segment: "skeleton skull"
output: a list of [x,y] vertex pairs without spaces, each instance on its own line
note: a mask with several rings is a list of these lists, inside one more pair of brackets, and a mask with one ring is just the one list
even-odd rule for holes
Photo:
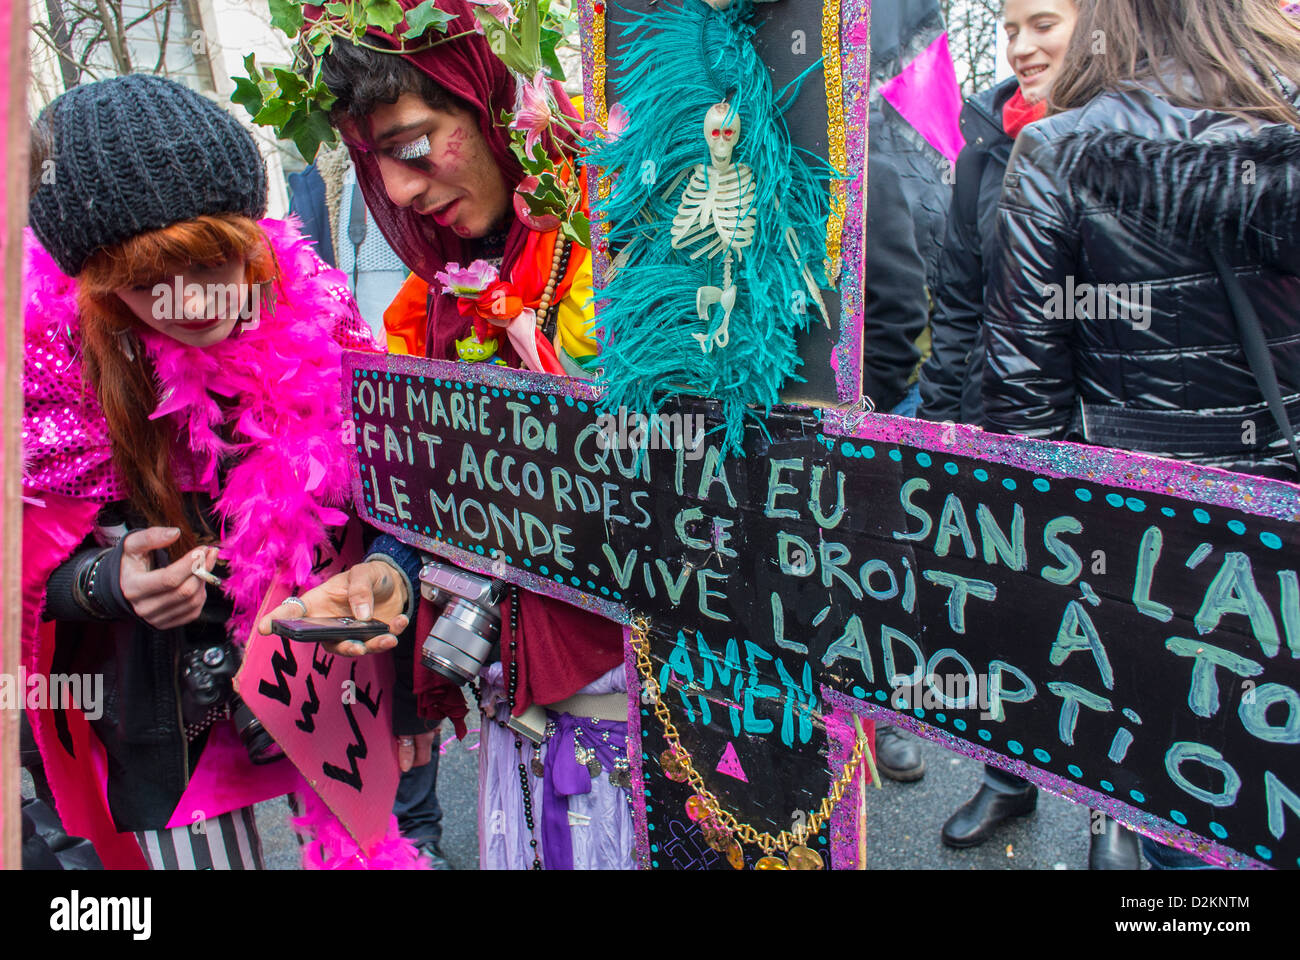
[[741,132],[741,123],[738,111],[731,105],[725,102],[716,104],[707,111],[703,125],[704,135],[711,157],[716,165],[723,167],[728,165]]

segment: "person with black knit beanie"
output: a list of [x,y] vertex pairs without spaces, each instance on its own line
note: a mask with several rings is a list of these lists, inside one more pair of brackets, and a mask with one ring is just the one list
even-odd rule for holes
[[266,219],[267,174],[253,136],[219,105],[169,79],[135,74],[78,86],[49,103],[32,129],[30,224],[24,267],[24,490],[23,651],[29,676],[69,671],[100,682],[72,703],[28,711],[46,776],[68,833],[90,839],[105,866],[195,869],[262,867],[252,803],[306,788],[277,745],[235,693],[232,681],[262,598],[271,590],[311,587],[313,558],[333,550],[350,478],[342,432],[340,348],[378,350],[340,274],[321,263],[295,224]]

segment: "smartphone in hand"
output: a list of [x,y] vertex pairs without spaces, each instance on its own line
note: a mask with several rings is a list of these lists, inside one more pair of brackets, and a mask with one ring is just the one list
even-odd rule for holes
[[272,621],[272,633],[292,641],[305,642],[324,642],[355,641],[362,642],[390,632],[388,624],[373,619],[359,620],[348,617],[330,618],[314,617]]

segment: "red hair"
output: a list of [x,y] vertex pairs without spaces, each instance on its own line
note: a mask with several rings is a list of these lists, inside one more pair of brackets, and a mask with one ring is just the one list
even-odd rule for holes
[[[85,374],[98,399],[109,427],[114,464],[128,487],[132,504],[143,514],[150,526],[178,527],[182,534],[171,549],[173,560],[202,541],[214,539],[210,529],[197,533],[188,519],[172,467],[171,447],[174,431],[164,419],[149,420],[157,405],[154,370],[134,334],[145,326],[116,294],[118,289],[163,283],[195,264],[215,266],[238,259],[245,263],[244,283],[261,285],[276,279],[278,267],[265,234],[254,220],[233,213],[203,216],[139,235],[91,255],[78,277],[78,303]],[[135,343],[131,359],[123,348],[123,334]]]

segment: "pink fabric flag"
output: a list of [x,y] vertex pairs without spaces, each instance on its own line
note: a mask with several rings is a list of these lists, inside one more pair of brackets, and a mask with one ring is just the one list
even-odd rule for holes
[[947,34],[943,33],[907,65],[902,72],[882,85],[880,94],[936,149],[954,163],[964,143],[959,121],[962,102],[948,45]]

